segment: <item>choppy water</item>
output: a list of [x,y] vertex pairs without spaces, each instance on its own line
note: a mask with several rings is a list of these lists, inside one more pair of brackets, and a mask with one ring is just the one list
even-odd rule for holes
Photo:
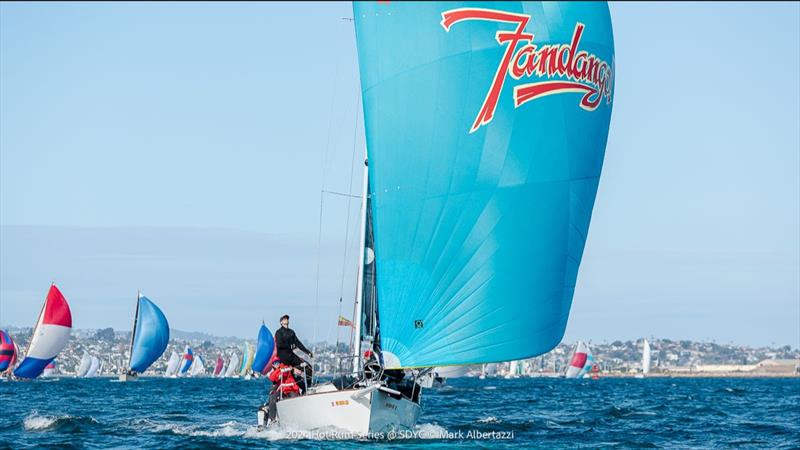
[[[462,447],[466,448],[545,447],[665,447],[690,448],[729,447],[800,448],[800,379],[602,379],[597,381],[553,379],[452,379],[446,387],[424,391],[422,415],[416,438],[388,441],[328,441],[296,436],[291,430],[256,431],[255,410],[263,397],[264,381],[197,379],[147,379],[125,384],[104,379],[64,380],[21,383],[0,383],[0,447],[29,448],[48,446],[90,448],[124,447],[171,448],[238,448],[267,447],[300,448],[376,446],[394,448]],[[476,433],[499,432],[495,439],[474,439]]]

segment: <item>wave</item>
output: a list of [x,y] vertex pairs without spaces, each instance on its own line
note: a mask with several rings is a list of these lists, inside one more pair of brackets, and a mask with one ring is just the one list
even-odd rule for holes
[[[238,437],[248,439],[259,439],[273,441],[292,440],[290,441],[305,440],[323,441],[356,440],[368,441],[368,437],[359,436],[334,427],[328,427],[312,431],[306,430],[301,430],[279,425],[275,427],[260,429],[251,423],[243,423],[235,421],[231,421],[215,425],[190,425],[175,423],[156,422],[148,419],[141,419],[134,422],[134,428],[140,431],[145,431],[158,434],[169,434],[181,436],[211,438],[223,438]],[[448,433],[445,428],[434,423],[424,423],[416,426],[412,433],[401,434],[395,439],[441,439],[446,437]]]
[[503,421],[494,416],[489,416],[477,420],[476,423],[485,424],[497,423],[501,423]]
[[100,423],[91,416],[52,415],[40,415],[37,411],[33,411],[23,419],[23,430],[32,432],[59,429],[65,427],[80,427],[84,425],[96,425]]

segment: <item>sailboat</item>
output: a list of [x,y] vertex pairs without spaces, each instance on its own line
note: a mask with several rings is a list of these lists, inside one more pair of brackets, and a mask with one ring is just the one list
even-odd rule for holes
[[14,377],[32,379],[39,376],[47,365],[51,362],[66,345],[71,332],[72,321],[70,308],[66,300],[54,283],[49,290],[38,319],[34,327],[32,337],[25,357],[14,371]]
[[15,344],[9,333],[0,329],[0,377],[10,373],[13,369],[16,362],[17,350]]
[[[521,360],[548,352],[560,342],[566,325],[600,175],[610,119],[613,78],[613,42],[608,6],[602,3],[556,3],[522,2],[488,3],[479,8],[460,2],[353,2],[368,162],[363,179],[359,267],[354,306],[353,381],[346,384],[318,383],[304,395],[277,401],[279,424],[302,430],[334,427],[358,434],[377,433],[414,428],[420,413],[420,387],[417,381],[428,378],[433,367]],[[265,410],[259,410],[259,423],[263,423]]]
[[263,322],[259,330],[256,348],[251,368],[254,374],[262,374],[275,353],[275,343],[273,335]]
[[651,362],[651,349],[648,340],[644,339],[643,345],[642,364],[642,372],[640,377],[643,377],[649,374]]
[[200,355],[195,355],[194,360],[189,371],[189,376],[193,377],[202,375],[206,374],[206,370],[204,361]]
[[246,358],[243,363],[243,368],[242,372],[244,380],[250,380],[252,376],[252,367],[254,360],[254,351],[255,353],[254,347],[248,344],[245,344],[246,348]]
[[215,369],[214,370],[213,375],[214,377],[218,377],[222,376],[224,368],[224,361],[221,355],[219,355],[216,361]]
[[238,377],[236,370],[239,366],[239,361],[238,354],[234,352],[230,357],[227,368],[223,376],[227,378],[233,377],[234,378]]
[[92,355],[90,365],[88,370],[84,376],[86,378],[91,378],[97,376],[101,365],[100,360],[96,356]]
[[586,359],[584,365],[581,369],[577,376],[578,378],[582,378],[591,370],[594,365],[594,357],[592,353],[591,349],[587,343],[586,349],[587,353],[586,354]]
[[42,376],[45,377],[55,377],[57,374],[57,368],[55,360],[53,360],[46,366],[43,372]]
[[188,346],[186,346],[184,355],[183,356],[183,360],[181,363],[180,368],[177,374],[178,376],[186,374],[189,370],[193,363],[194,359],[194,355],[192,349]]
[[118,376],[121,382],[138,380],[138,374],[143,373],[164,353],[169,341],[169,325],[162,311],[149,299],[140,292],[137,295],[137,303],[132,332],[127,370]]
[[78,367],[75,374],[76,377],[85,377],[91,365],[92,358],[88,353],[84,352]]
[[575,349],[572,357],[565,373],[565,378],[577,378],[580,373],[586,364],[588,352],[588,347],[581,341],[579,341]]
[[167,365],[164,375],[166,377],[176,378],[177,374],[181,360],[180,356],[173,350],[168,360]]

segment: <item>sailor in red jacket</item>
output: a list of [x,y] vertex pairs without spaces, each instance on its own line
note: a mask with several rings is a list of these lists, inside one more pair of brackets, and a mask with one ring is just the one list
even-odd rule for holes
[[295,397],[299,395],[300,390],[294,378],[293,372],[300,373],[299,369],[281,363],[280,358],[275,358],[272,363],[272,368],[267,377],[272,381],[273,385],[269,395],[268,415],[269,423],[274,422],[277,416],[276,404],[279,399]]

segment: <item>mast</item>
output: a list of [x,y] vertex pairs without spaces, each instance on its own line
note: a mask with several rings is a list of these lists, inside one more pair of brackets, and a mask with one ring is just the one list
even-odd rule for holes
[[355,312],[354,329],[355,341],[353,347],[353,373],[358,374],[360,367],[362,314],[363,302],[364,261],[365,255],[366,226],[367,210],[368,182],[368,163],[365,158],[364,165],[364,171],[362,191],[361,220],[359,242],[359,254],[358,271],[355,302],[354,308]]
[[138,315],[141,293],[138,289],[137,292],[136,309],[135,311],[133,325],[131,335],[131,340],[130,344],[129,353],[128,370],[132,370],[130,366],[132,359],[133,346],[135,337],[135,331],[138,320]]

